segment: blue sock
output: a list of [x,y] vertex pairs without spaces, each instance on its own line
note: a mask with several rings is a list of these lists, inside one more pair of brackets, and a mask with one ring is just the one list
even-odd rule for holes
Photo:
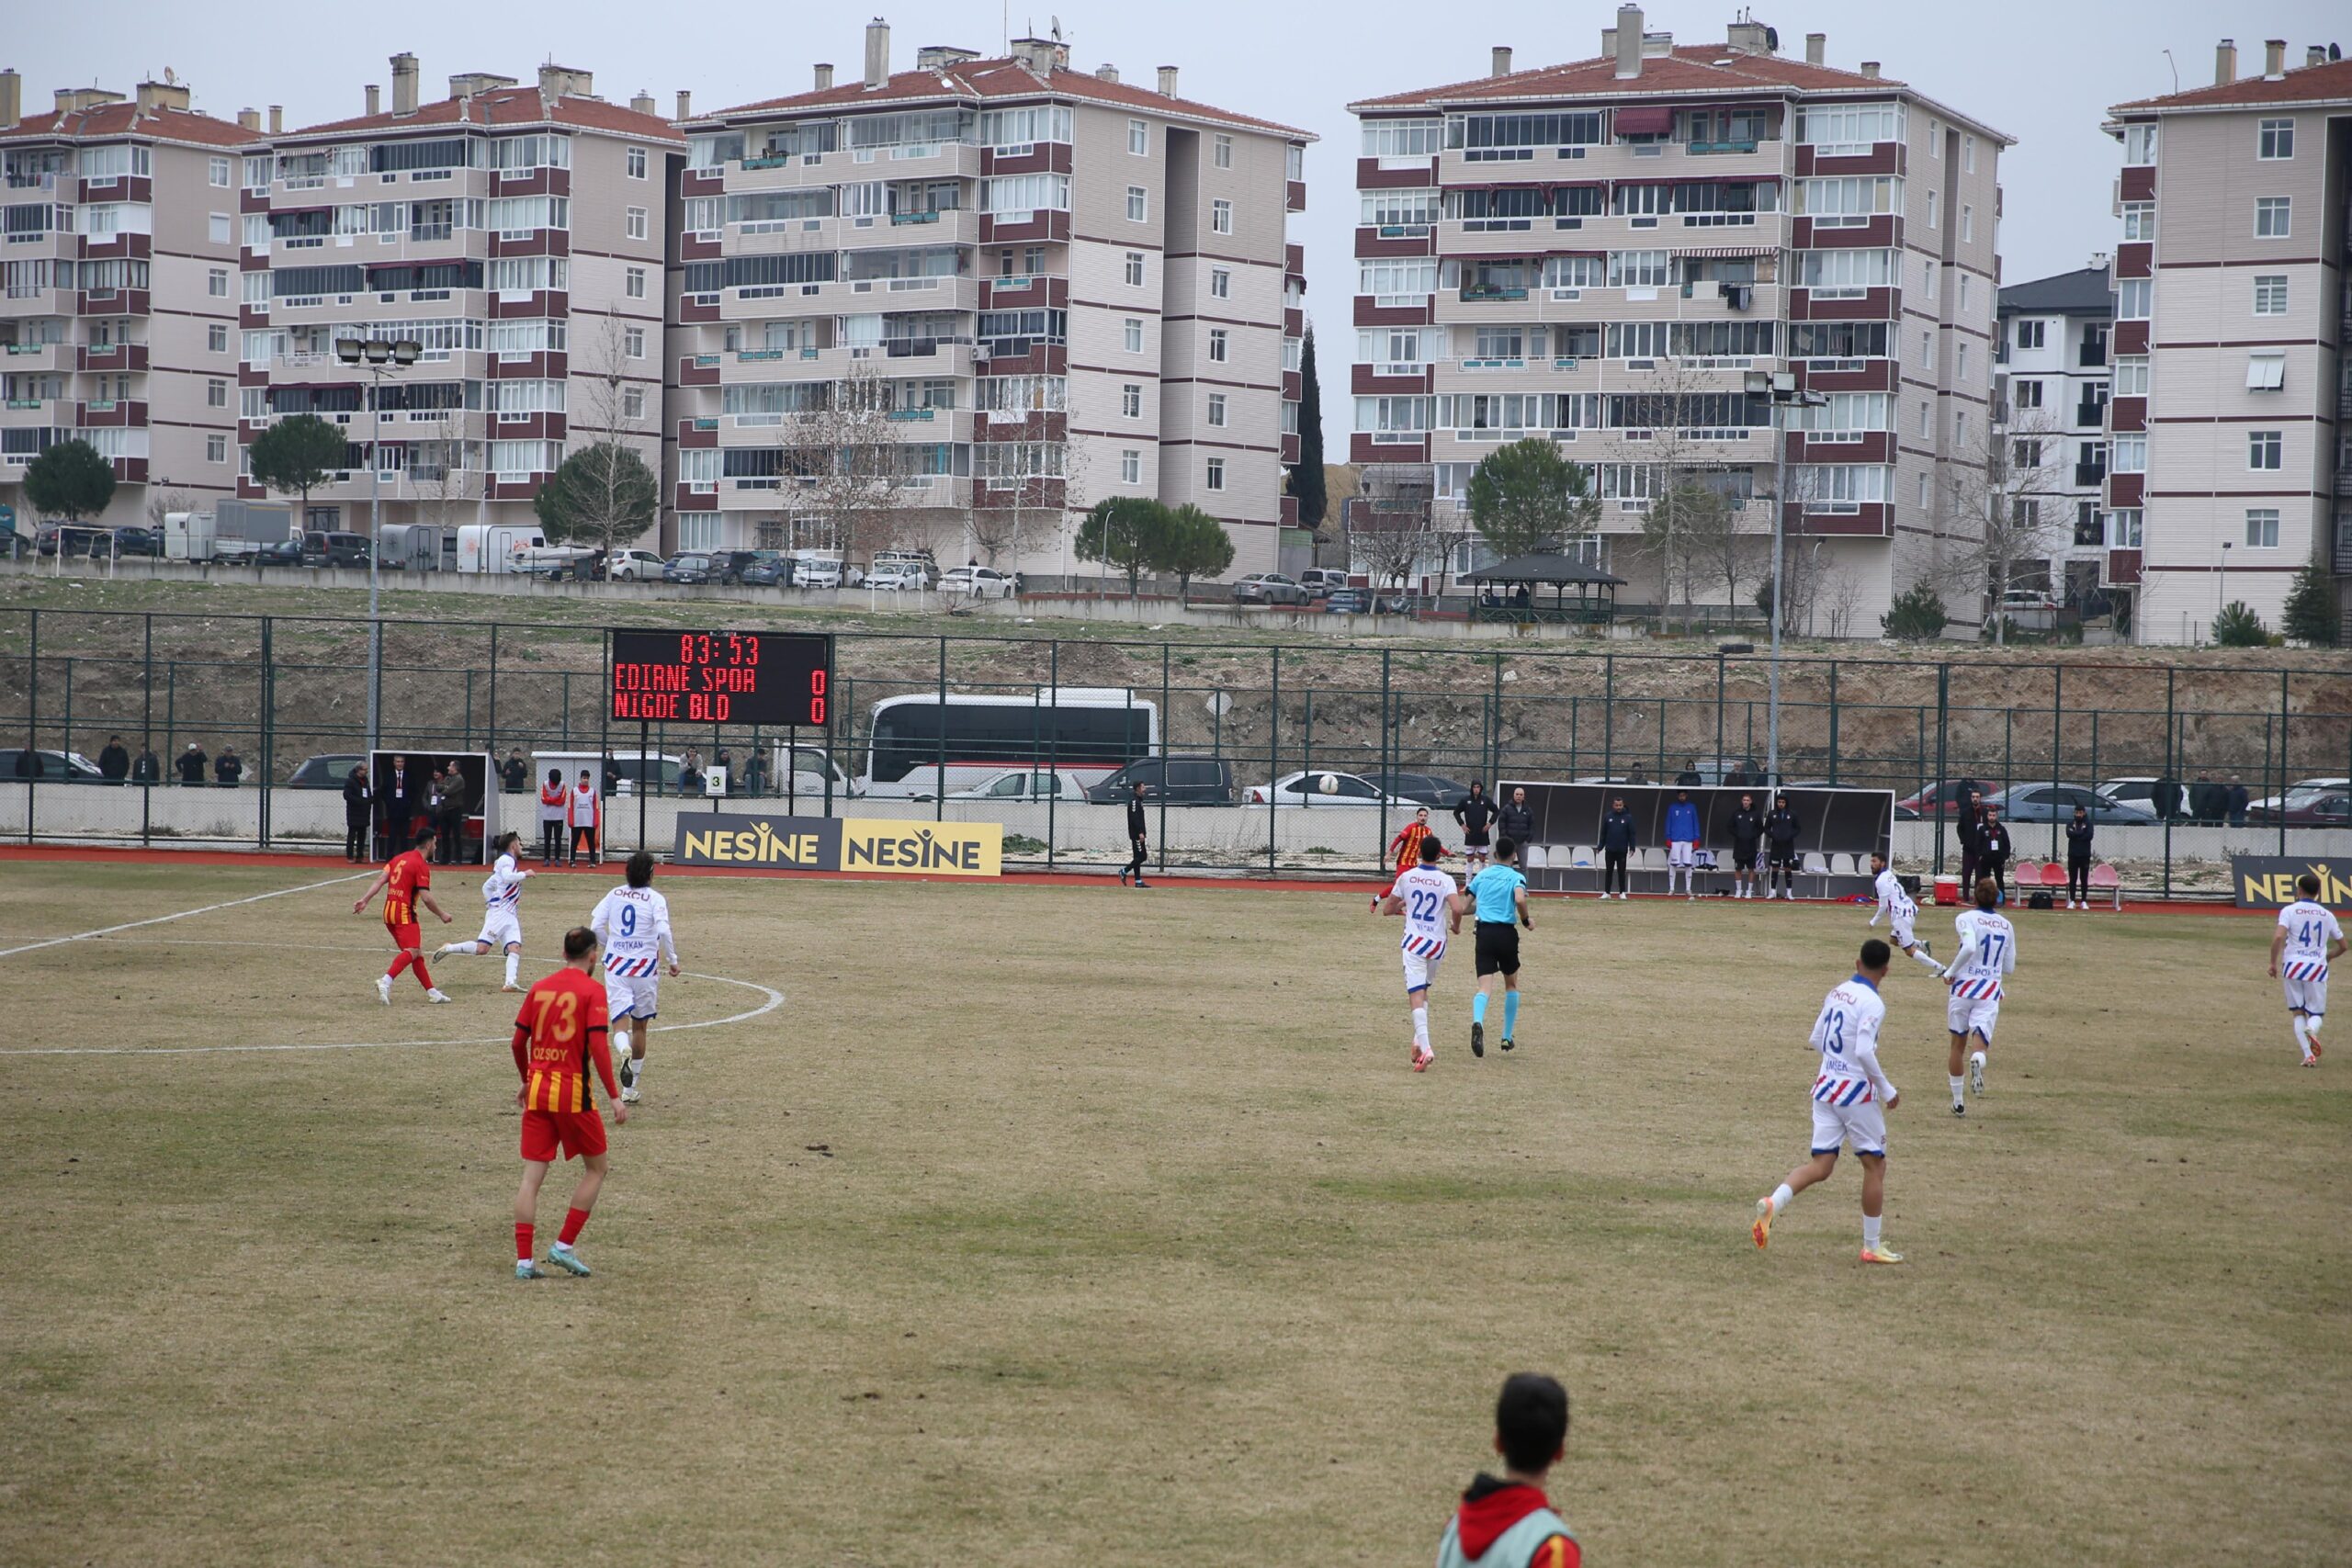
[[1487,1010],[1489,998],[1487,994],[1482,990],[1474,995],[1472,1015],[1474,1023],[1483,1024]]
[[1519,1011],[1520,993],[1513,990],[1505,992],[1504,1008],[1503,1039],[1508,1040],[1514,1038],[1516,1019]]

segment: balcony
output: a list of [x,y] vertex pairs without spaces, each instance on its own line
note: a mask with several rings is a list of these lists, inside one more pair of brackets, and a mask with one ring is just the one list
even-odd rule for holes
[[1492,285],[1464,285],[1460,288],[1458,297],[1462,302],[1525,301],[1529,296],[1529,290],[1525,287]]
[[2074,467],[2074,483],[2076,488],[2096,488],[2103,484],[2108,471],[2104,465],[2077,462]]

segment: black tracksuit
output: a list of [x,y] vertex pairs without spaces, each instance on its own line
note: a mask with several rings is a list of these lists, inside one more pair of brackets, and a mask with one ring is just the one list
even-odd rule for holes
[[2005,876],[2006,863],[2012,854],[2007,823],[1986,822],[1980,829],[1977,838],[1977,871],[1979,879],[1990,879],[2006,897]]
[[2068,897],[2070,900],[2088,901],[2089,873],[2092,862],[2092,844],[2095,829],[2090,819],[2086,818],[2079,820],[2070,819],[2065,828],[2067,845]]
[[1604,893],[1628,891],[1627,856],[1634,845],[1635,830],[1630,812],[1621,809],[1611,809],[1603,818],[1600,828],[1600,847],[1604,859]]
[[1123,878],[1131,875],[1140,881],[1148,856],[1148,821],[1145,802],[1140,798],[1130,798],[1126,809],[1126,828],[1132,852],[1131,861],[1122,873]]
[[356,774],[346,777],[343,789],[346,825],[345,859],[354,863],[365,863],[369,857],[369,833],[373,807],[368,781]]
[[1726,826],[1732,841],[1733,866],[1736,874],[1752,874],[1757,868],[1758,858],[1764,831],[1764,814],[1758,809],[1749,807],[1736,811]]
[[1454,807],[1452,814],[1463,831],[1463,842],[1465,849],[1485,850],[1489,844],[1489,830],[1497,817],[1497,811],[1491,800],[1481,792],[1474,794]]
[[1776,807],[1765,818],[1764,828],[1770,845],[1771,874],[1768,886],[1774,888],[1786,887],[1792,895],[1794,875],[1798,863],[1797,842],[1801,833],[1801,826],[1793,811],[1785,807]]

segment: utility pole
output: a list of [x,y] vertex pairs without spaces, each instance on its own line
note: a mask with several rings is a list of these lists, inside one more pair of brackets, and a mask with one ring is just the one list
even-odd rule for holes
[[382,629],[379,615],[381,536],[379,511],[380,479],[381,387],[386,374],[412,367],[421,355],[423,346],[416,341],[343,338],[335,342],[334,352],[343,365],[366,367],[371,378],[372,430],[369,448],[370,512],[368,596],[369,653],[367,708],[368,749],[371,754],[379,748],[380,737],[380,691],[382,662]]

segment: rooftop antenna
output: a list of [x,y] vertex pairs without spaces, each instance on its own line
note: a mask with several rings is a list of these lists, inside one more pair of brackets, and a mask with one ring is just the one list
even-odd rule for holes
[[1052,15],[1050,18],[1050,35],[1053,40],[1058,43],[1063,41],[1063,38],[1061,25],[1057,15]]
[[2171,51],[2168,48],[2162,51],[2171,69],[2172,73],[2174,93],[2177,94],[2179,90],[2179,81],[2177,62],[2174,59]]

